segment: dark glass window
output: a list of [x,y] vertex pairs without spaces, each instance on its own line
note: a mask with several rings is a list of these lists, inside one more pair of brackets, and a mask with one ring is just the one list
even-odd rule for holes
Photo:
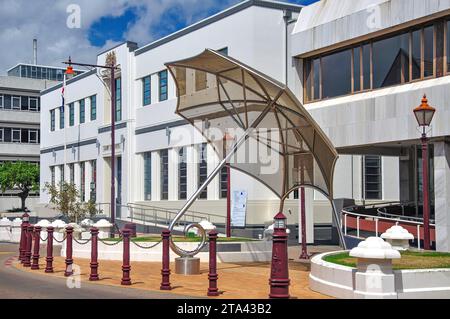
[[143,89],[143,104],[144,106],[152,104],[151,103],[151,77],[149,76],[145,77],[144,77],[142,81]]
[[168,99],[168,75],[167,70],[165,70],[160,72],[159,73],[159,101],[164,101]]
[[85,191],[86,187],[85,172],[85,162],[81,162],[80,165],[80,193],[81,201],[84,202],[85,202]]
[[224,55],[228,55],[228,47],[224,47],[226,48],[223,48],[217,51],[220,53]]
[[70,184],[74,184],[75,182],[75,175],[74,164],[72,163],[73,164],[69,164],[69,168],[70,180]]
[[91,121],[95,121],[97,117],[97,110],[96,95],[94,95],[90,97],[90,103],[91,107],[90,112],[90,119]]
[[168,150],[161,150],[160,153],[160,162],[161,168],[160,166],[161,176],[161,200],[168,200],[168,184],[169,180],[168,161]]
[[223,167],[221,170],[220,179],[220,198],[227,198],[228,188],[228,171],[227,167]]
[[423,33],[424,35],[424,77],[429,77],[434,76],[434,26],[425,27]]
[[360,60],[361,54],[361,47],[357,47],[353,49],[353,72],[354,76],[353,89],[356,92],[361,90],[362,89],[361,84],[361,58]]
[[447,21],[446,26],[446,48],[447,66],[447,72],[450,72],[450,21]]
[[187,158],[186,149],[187,148],[183,147],[179,149],[179,161],[178,165],[179,173],[179,200],[183,200],[187,198]]
[[362,63],[363,71],[362,69],[363,77],[363,90],[367,90],[371,89],[371,44],[367,44],[362,46]]
[[147,200],[151,200],[151,193],[152,189],[151,184],[152,178],[152,174],[151,170],[152,166],[151,162],[152,158],[151,156],[151,152],[146,152],[148,153],[144,153],[144,199]]
[[55,184],[55,167],[51,166],[53,167],[50,167],[51,177],[51,184],[54,188]]
[[55,131],[55,110],[53,109],[54,110],[50,110],[50,119],[51,117],[50,122],[51,122],[50,129],[51,131]]
[[75,125],[74,119],[75,117],[75,108],[74,103],[70,103],[69,106],[69,126],[71,126],[71,127]]
[[322,98],[320,92],[321,92],[320,87],[321,80],[320,77],[321,72],[320,71],[320,59],[318,58],[313,61],[313,99],[315,100],[320,99]]
[[65,123],[65,106],[61,106],[59,109],[60,116],[59,119],[60,124],[59,127],[60,129],[64,129]]
[[411,36],[412,38],[412,78],[413,80],[420,79],[421,77],[421,61],[422,57],[421,50],[421,34],[422,32],[420,28],[420,30],[413,31]]
[[79,119],[79,123],[81,124],[85,123],[85,101],[84,99],[79,101],[79,112],[80,110]]
[[365,177],[364,175],[365,187],[365,198],[371,200],[382,200],[382,177],[381,160],[381,156],[365,156],[364,158],[365,166],[364,171]]
[[409,34],[404,34],[378,41],[373,43],[373,59],[374,79],[373,88],[381,88],[403,83],[409,80]]
[[347,94],[351,92],[351,50],[348,50],[340,52],[322,58],[322,98],[329,98]]
[[[207,168],[207,145],[208,144],[204,143],[199,147],[199,153],[200,151],[199,158],[198,176],[199,188],[206,180],[208,175]],[[207,188],[205,188],[202,192],[199,197],[201,199],[207,199]]]
[[122,120],[122,99],[121,92],[122,94],[121,85],[121,78],[117,78],[115,81],[116,100],[115,103],[115,121],[117,122]]

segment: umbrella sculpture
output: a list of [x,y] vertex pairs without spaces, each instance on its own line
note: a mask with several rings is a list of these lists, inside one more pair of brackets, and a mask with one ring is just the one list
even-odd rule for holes
[[[208,49],[192,58],[166,64],[176,82],[178,101],[176,113],[198,128],[222,160],[178,213],[168,229],[172,230],[184,214],[221,170],[226,165],[252,176],[273,191],[280,199],[280,211],[283,211],[284,202],[290,193],[302,186],[313,188],[327,197],[333,206],[333,213],[338,225],[341,243],[345,247],[345,243],[336,210],[333,203],[333,174],[338,155],[335,149],[327,137],[291,91],[283,84],[230,57],[213,50]],[[185,232],[192,228],[199,228],[203,240],[194,251],[186,251],[171,243],[172,250],[181,257],[191,257],[197,254],[205,244],[206,236],[200,225],[194,223],[185,227]],[[232,129],[235,135],[234,146],[226,152],[218,144],[223,143],[223,138]],[[268,162],[279,163],[277,169],[269,169]]]

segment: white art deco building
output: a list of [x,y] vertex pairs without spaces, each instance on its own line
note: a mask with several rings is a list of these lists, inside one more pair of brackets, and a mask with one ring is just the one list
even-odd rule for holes
[[[159,40],[141,47],[132,42],[126,42],[98,55],[97,64],[104,64],[108,53],[115,52],[120,71],[116,75],[116,145],[111,145],[110,95],[99,70],[87,72],[68,81],[66,89],[66,106],[61,113],[61,84],[41,92],[41,184],[66,180],[77,184],[85,201],[93,197],[99,204],[110,202],[110,169],[111,147],[117,151],[116,174],[117,219],[126,220],[138,212],[150,219],[156,209],[175,209],[181,207],[214,168],[220,159],[199,135],[185,145],[172,146],[178,130],[191,127],[175,113],[177,97],[174,82],[164,63],[192,57],[209,48],[230,56],[279,81],[287,84],[323,129],[340,153],[334,178],[334,198],[351,198],[358,202],[408,201],[420,203],[419,133],[412,111],[425,92],[438,111],[432,127],[432,184],[438,249],[450,251],[450,216],[449,121],[447,61],[450,45],[447,35],[450,28],[446,18],[450,13],[450,1],[426,0],[327,0],[305,7],[278,2],[249,0]],[[231,170],[231,192],[247,192],[246,229],[235,229],[233,233],[257,236],[272,220],[278,209],[278,199],[268,188],[240,172]],[[331,206],[325,198],[309,189],[306,195],[308,243],[329,241],[332,221]],[[200,216],[209,217],[219,225],[224,223],[226,212],[226,175],[223,171],[199,198],[191,209]],[[292,194],[285,207],[294,240],[298,237],[299,209],[298,194]],[[202,90],[207,80],[193,73],[195,86],[188,90]],[[42,210],[49,198],[41,192]]]

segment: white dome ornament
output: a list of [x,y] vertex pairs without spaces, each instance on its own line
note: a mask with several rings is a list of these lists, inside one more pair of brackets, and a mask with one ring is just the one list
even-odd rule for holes
[[350,255],[351,257],[355,257],[363,259],[397,259],[401,258],[400,253],[396,250],[394,250],[390,244],[386,242],[381,238],[375,237],[369,237],[364,242],[359,243],[358,247],[351,250]]
[[397,225],[390,227],[385,233],[381,234],[381,238],[385,239],[387,242],[391,244],[393,249],[400,251],[404,251],[409,249],[409,242],[410,240],[414,240],[414,236],[407,231],[406,229],[401,226]]

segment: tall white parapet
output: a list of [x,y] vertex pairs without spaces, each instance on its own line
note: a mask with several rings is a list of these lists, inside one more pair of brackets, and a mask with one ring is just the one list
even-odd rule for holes
[[11,226],[11,242],[14,243],[19,243],[20,241],[21,235],[21,231],[22,219],[18,218],[16,218],[12,221]]
[[5,217],[0,220],[0,242],[10,242],[11,240],[11,228],[12,222],[7,218]]
[[385,239],[387,242],[391,244],[393,249],[397,250],[402,251],[408,250],[410,246],[409,243],[410,240],[414,240],[414,236],[401,226],[397,225],[390,227],[385,233],[381,234],[381,238]]
[[355,286],[354,297],[364,299],[393,299],[397,298],[397,294],[395,286],[395,278],[392,266],[392,260],[401,258],[400,253],[392,248],[392,246],[381,238],[375,237],[369,237],[350,252],[350,256],[358,258],[357,265],[357,271],[355,277]]

